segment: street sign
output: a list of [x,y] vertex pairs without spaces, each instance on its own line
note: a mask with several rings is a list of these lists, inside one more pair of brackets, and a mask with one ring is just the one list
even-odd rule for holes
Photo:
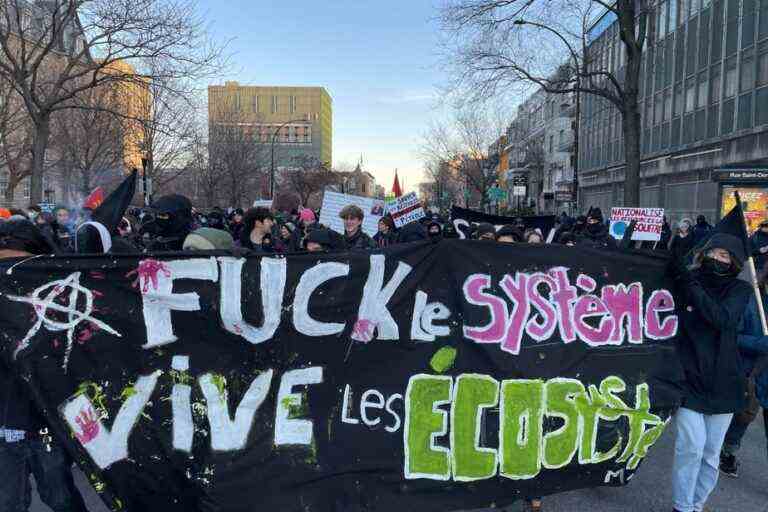
[[738,169],[713,169],[713,180],[718,181],[738,182],[741,181],[768,181],[768,168],[742,168]]

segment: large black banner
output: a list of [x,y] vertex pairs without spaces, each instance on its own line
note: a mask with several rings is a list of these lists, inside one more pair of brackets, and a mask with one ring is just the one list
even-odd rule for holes
[[443,511],[508,503],[521,496],[540,496],[577,488],[627,484],[663,431],[677,403],[676,382],[680,374],[674,346],[678,323],[663,260],[647,255],[599,252],[583,248],[511,245],[451,240],[398,246],[383,252],[243,258],[207,253],[152,256],[48,258],[3,262],[0,286],[0,338],[5,355],[25,379],[51,424],[109,504],[129,510],[294,511],[400,510]]
[[[499,227],[503,225],[514,225],[518,217],[509,217],[487,214],[473,210],[459,207],[454,205],[451,210],[451,220],[462,238],[469,238],[468,227],[473,224],[484,223],[489,223]],[[545,238],[555,226],[556,222],[556,217],[552,216],[528,216],[521,217],[524,221],[527,229],[540,229]]]

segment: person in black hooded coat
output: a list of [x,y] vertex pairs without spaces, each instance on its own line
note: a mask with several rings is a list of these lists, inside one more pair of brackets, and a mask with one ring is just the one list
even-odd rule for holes
[[682,404],[676,419],[677,434],[673,472],[673,493],[675,510],[682,512],[703,510],[706,501],[716,484],[719,473],[719,458],[724,439],[734,413],[741,411],[747,406],[747,388],[741,365],[737,342],[740,324],[752,294],[751,286],[738,278],[746,257],[744,243],[734,236],[718,233],[713,236],[694,258],[694,266],[690,269],[680,262],[673,263],[678,281],[677,313],[680,323],[677,350],[685,375]]
[[755,267],[758,269],[763,269],[768,261],[768,220],[764,220],[760,225],[758,230],[754,233],[750,239],[750,245],[752,250],[752,254],[755,258]]
[[600,208],[594,208],[588,214],[585,227],[578,237],[578,245],[587,247],[615,249],[617,246],[615,239],[613,239],[604,223],[604,218]]

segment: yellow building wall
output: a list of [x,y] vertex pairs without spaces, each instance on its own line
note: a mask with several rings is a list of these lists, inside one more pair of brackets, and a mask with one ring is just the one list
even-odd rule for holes
[[236,82],[226,82],[224,86],[219,85],[209,86],[208,91],[209,123],[232,121],[234,112],[239,123],[258,125],[278,125],[294,120],[303,121],[312,125],[312,144],[319,137],[321,162],[333,164],[332,148],[333,144],[333,123],[332,100],[328,92],[322,87],[292,87],[244,86]]
[[[113,100],[117,103],[117,107],[127,119],[123,120],[124,137],[123,142],[123,161],[127,171],[137,167],[141,172],[142,166],[141,160],[145,153],[145,132],[141,120],[150,118],[152,106],[151,92],[147,80],[141,80],[122,82],[113,85],[114,89],[112,96]],[[111,64],[107,72],[111,70],[122,75],[137,75],[134,67],[124,61],[118,61]]]

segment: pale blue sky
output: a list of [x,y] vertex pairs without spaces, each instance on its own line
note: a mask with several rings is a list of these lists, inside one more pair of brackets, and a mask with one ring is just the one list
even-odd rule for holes
[[233,71],[215,81],[237,80],[242,84],[324,86],[333,97],[334,127],[334,165],[343,162],[356,163],[362,152],[366,169],[373,172],[379,183],[390,189],[396,167],[409,188],[414,190],[422,175],[422,164],[416,155],[420,137],[426,129],[429,119],[435,116],[435,86],[445,81],[437,66],[438,31],[434,21],[436,0],[390,0],[386,2],[370,0],[198,0],[210,23],[210,31],[215,38],[233,38],[229,48],[232,53]]

